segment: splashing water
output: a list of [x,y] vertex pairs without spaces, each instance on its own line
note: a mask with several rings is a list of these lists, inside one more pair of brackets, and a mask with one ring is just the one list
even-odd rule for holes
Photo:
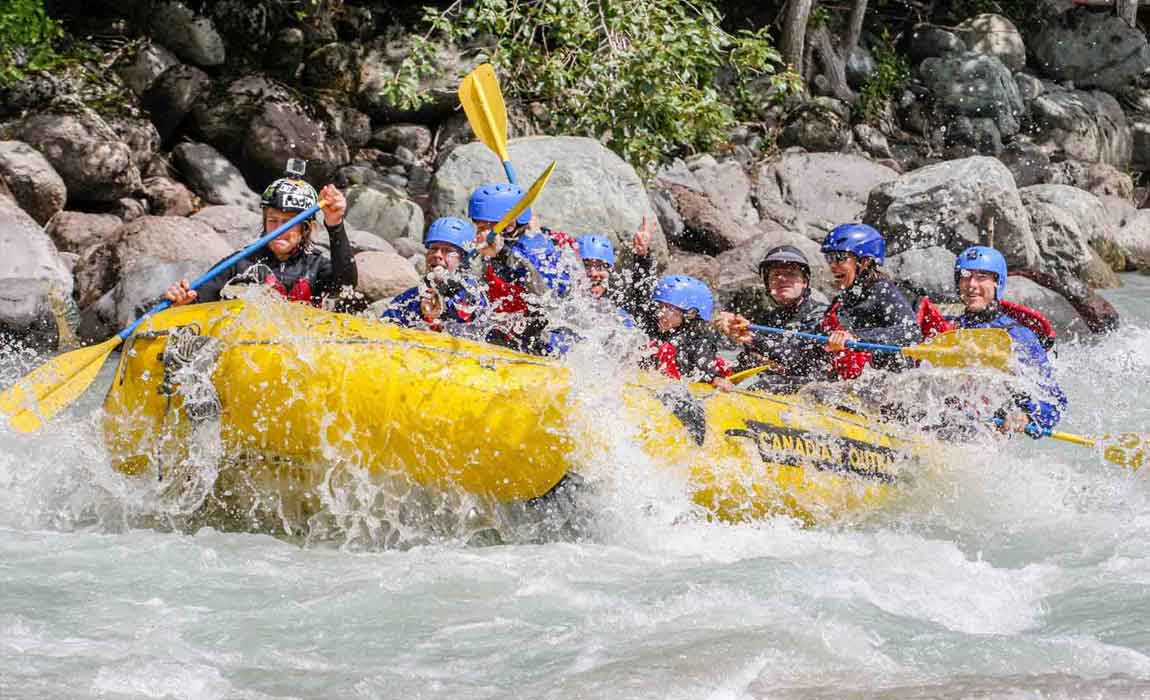
[[[578,539],[542,536],[537,524],[484,503],[359,480],[354,468],[332,468],[328,521],[307,541],[182,527],[169,495],[111,472],[99,435],[98,390],[37,437],[0,432],[0,697],[38,698],[533,697],[564,698],[1143,698],[1150,691],[1150,485],[1146,474],[1116,468],[1091,449],[1027,438],[938,447],[945,466],[922,476],[903,506],[866,523],[807,530],[784,518],[733,526],[700,519],[684,488],[631,445],[612,386],[627,364],[576,351],[574,406],[612,428],[584,463],[593,523]],[[1074,433],[1150,432],[1150,315],[1144,304],[1150,281],[1127,276],[1127,287],[1111,296],[1128,322],[1120,331],[1094,344],[1064,345],[1054,363],[1072,406],[1063,428]],[[30,365],[27,353],[11,352],[0,367],[5,384]],[[485,530],[495,530],[505,546],[468,547]]]

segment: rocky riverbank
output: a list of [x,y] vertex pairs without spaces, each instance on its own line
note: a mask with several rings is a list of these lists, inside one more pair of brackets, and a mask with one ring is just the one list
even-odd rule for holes
[[[90,31],[98,50],[82,59],[5,84],[0,95],[0,328],[52,344],[61,304],[86,339],[106,338],[177,277],[197,274],[260,232],[257,190],[280,173],[288,157],[307,158],[309,180],[348,188],[350,232],[360,270],[360,291],[373,300],[385,298],[417,281],[425,224],[438,216],[463,213],[470,188],[504,178],[498,159],[473,137],[454,95],[459,79],[488,57],[482,49],[440,46],[419,90],[433,98],[416,110],[397,109],[381,97],[383,85],[413,48],[406,35],[380,35],[381,11],[368,4],[328,3],[304,21],[266,11],[272,3],[207,2],[190,5],[167,1],[117,3],[65,24],[71,31]],[[787,241],[816,256],[818,240],[836,223],[861,219],[885,231],[891,246],[887,270],[908,287],[943,301],[951,296],[954,253],[969,244],[991,242],[1006,253],[1014,271],[1008,296],[1046,311],[1063,333],[1103,332],[1118,326],[1117,313],[1091,290],[1118,285],[1117,272],[1150,266],[1150,217],[1143,174],[1150,166],[1150,47],[1145,34],[1105,9],[1052,0],[1041,4],[1040,20],[1019,29],[999,15],[977,15],[952,28],[918,24],[902,34],[896,45],[911,67],[910,81],[866,121],[844,99],[807,95],[763,106],[764,120],[738,126],[722,148],[662,166],[646,180],[599,140],[552,133],[545,104],[511,101],[512,159],[527,182],[554,159],[560,167],[536,207],[543,224],[573,233],[599,230],[625,243],[644,215],[661,224],[654,249],[669,269],[698,275],[713,284],[726,304],[746,307],[761,301],[756,264],[768,247]],[[875,63],[862,48],[848,76],[856,88],[865,84]],[[830,293],[829,276],[817,274],[815,288]]]

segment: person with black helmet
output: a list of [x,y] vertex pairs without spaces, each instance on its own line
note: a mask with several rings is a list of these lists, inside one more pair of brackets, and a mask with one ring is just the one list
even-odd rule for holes
[[319,305],[325,297],[338,297],[345,289],[354,290],[358,280],[357,270],[343,221],[347,203],[342,193],[330,183],[319,193],[303,179],[302,166],[299,171],[289,172],[289,176],[275,180],[264,191],[261,198],[264,233],[270,232],[317,203],[321,197],[327,202],[322,215],[330,238],[331,259],[314,249],[311,241],[319,221],[309,220],[299,223],[250,256],[239,261],[195,290],[191,289],[188,280],[184,279],[170,286],[163,295],[175,306],[197,302],[218,301],[223,288],[230,282],[243,280],[268,285],[290,300]]
[[[757,325],[817,334],[827,306],[811,297],[810,281],[811,273],[809,262],[800,249],[791,245],[780,245],[770,249],[758,266],[772,304],[771,309],[756,319]],[[756,333],[749,329],[750,321],[743,316],[727,312],[717,314],[715,326],[733,342],[743,346],[736,363],[736,371],[770,364],[776,375],[803,380],[826,379],[829,368],[826,353],[821,347],[804,340],[777,334]]]

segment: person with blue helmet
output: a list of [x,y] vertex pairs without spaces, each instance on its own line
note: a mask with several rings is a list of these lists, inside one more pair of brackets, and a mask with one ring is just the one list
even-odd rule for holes
[[840,292],[833,300],[821,324],[822,328],[830,337],[825,349],[833,354],[832,365],[839,378],[850,379],[857,377],[867,362],[879,369],[898,370],[911,365],[903,355],[894,353],[874,355],[847,350],[844,343],[853,340],[874,343],[905,346],[921,341],[921,334],[912,305],[894,283],[884,276],[879,269],[885,260],[886,243],[881,233],[869,225],[856,222],[838,225],[827,234],[821,248]]
[[1057,383],[1043,342],[1033,330],[1020,322],[1016,316],[1006,312],[1003,297],[1007,284],[1007,266],[1004,256],[996,249],[986,246],[973,246],[960,253],[955,262],[955,283],[964,307],[963,314],[950,320],[955,328],[1002,328],[1010,334],[1015,353],[1024,372],[1032,372],[1043,397],[1035,398],[1023,392],[1015,392],[1010,402],[999,410],[997,416],[1000,429],[1006,432],[1023,432],[1035,438],[1041,437],[1056,426],[1068,404],[1067,398]]
[[730,373],[729,366],[718,356],[719,337],[710,324],[714,316],[715,308],[714,296],[705,282],[688,275],[666,275],[658,280],[652,298],[658,309],[656,317],[657,324],[651,357],[642,364],[675,379],[711,383],[724,390],[728,390],[733,386],[726,378]]
[[553,346],[545,307],[568,294],[571,283],[571,270],[564,262],[562,252],[551,238],[538,231],[531,231],[532,211],[527,208],[503,231],[494,231],[494,225],[518,203],[525,193],[516,185],[500,183],[482,185],[472,192],[468,205],[468,215],[475,225],[477,251],[486,259],[484,277],[494,325],[486,339],[490,342],[534,354],[559,354],[563,347]]
[[578,254],[584,268],[587,292],[590,297],[591,311],[600,312],[601,316],[614,315],[624,327],[634,327],[634,321],[630,314],[619,305],[615,291],[610,285],[610,280],[617,261],[614,245],[608,237],[595,233],[589,233],[578,237],[575,241]]
[[476,229],[470,222],[454,217],[444,217],[434,221],[427,231],[424,240],[425,248],[426,275],[422,283],[399,294],[389,302],[381,315],[382,319],[407,327],[424,328],[459,335],[486,309],[486,301],[478,281],[466,273],[466,263],[475,244]]

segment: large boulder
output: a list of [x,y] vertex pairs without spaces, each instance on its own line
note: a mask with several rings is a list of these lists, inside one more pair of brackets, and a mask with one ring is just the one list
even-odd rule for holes
[[1024,188],[1018,191],[1030,217],[1031,228],[1040,251],[1039,270],[1058,276],[1076,276],[1095,287],[1118,287],[1118,281],[1110,267],[1105,265],[1090,244],[1091,240],[1104,238],[1109,219],[1101,201],[1091,193],[1066,185],[1044,184]]
[[159,132],[151,122],[142,117],[120,116],[107,119],[108,124],[120,139],[129,148],[132,162],[144,178],[143,172],[152,165],[161,147]]
[[1150,209],[1140,209],[1131,217],[1114,233],[1113,240],[1125,254],[1129,263],[1135,266],[1143,268],[1150,267]]
[[1150,113],[1142,112],[1135,112],[1127,114],[1132,137],[1132,151],[1131,168],[1140,171],[1150,170]]
[[996,57],[974,52],[964,52],[926,60],[918,69],[932,97],[936,122],[941,125],[941,133],[936,137],[945,144],[970,146],[985,154],[996,154],[1002,150],[1002,142],[1018,133],[1024,104],[1016,83],[1010,70]]
[[33,113],[15,125],[14,130],[17,138],[32,146],[49,161],[67,186],[69,201],[82,202],[113,202],[140,189],[141,183],[140,174],[133,160],[132,150],[97,113],[87,108],[78,108],[67,111]]
[[1040,311],[1049,319],[1055,330],[1057,341],[1062,342],[1072,341],[1078,338],[1089,336],[1091,331],[1083,318],[1069,301],[1060,294],[1024,277],[1010,275],[1004,296],[1006,300],[1022,304]]
[[0,197],[0,248],[5,252],[0,258],[0,330],[52,344],[55,339],[55,325],[52,310],[52,298],[58,304],[71,298],[73,286],[72,277],[52,242],[37,223],[11,200]]
[[261,213],[245,206],[227,205],[205,207],[191,217],[193,220],[200,221],[208,225],[217,233],[231,246],[237,249],[242,247],[258,238],[263,230],[263,219]]
[[250,182],[269,182],[282,175],[288,158],[301,158],[309,161],[305,178],[317,185],[330,182],[339,168],[351,161],[347,145],[341,138],[329,132],[327,125],[309,116],[301,106],[295,103],[286,102],[265,104],[249,125],[242,153],[242,168]]
[[1134,79],[1150,70],[1150,46],[1144,33],[1128,24],[1113,12],[1096,12],[1086,8],[1078,8],[1063,13],[1050,15],[1030,34],[1029,49],[1036,60],[1035,64],[1046,76],[1059,81],[1071,81],[1080,88],[1095,88],[1115,92],[1131,84]]
[[966,44],[958,35],[931,24],[918,24],[913,27],[911,32],[904,36],[907,53],[913,64],[920,64],[927,59],[961,53],[967,50]]
[[875,187],[894,180],[900,175],[894,170],[857,155],[818,153],[785,152],[778,157],[766,162],[759,168],[756,179],[755,196],[762,218],[772,220],[786,227],[818,240],[837,224],[860,220],[870,193]]
[[786,114],[779,137],[779,145],[783,147],[799,146],[813,152],[837,152],[845,150],[851,141],[852,135],[849,119],[849,113],[844,109],[838,108],[837,101],[825,98],[810,101],[799,106]]
[[770,222],[763,222],[757,230],[757,236],[736,247],[722,253],[715,258],[719,267],[719,275],[715,289],[721,303],[749,310],[755,306],[755,301],[764,293],[764,285],[759,270],[759,264],[770,249],[778,245],[792,245],[800,249],[811,263],[812,275],[811,287],[825,295],[834,294],[835,284],[826,265],[821,263],[820,244],[801,234],[786,230]]
[[358,185],[351,188],[347,193],[348,209],[346,219],[349,226],[374,234],[390,242],[400,238],[421,239],[425,228],[423,212],[419,205],[409,199],[400,190],[383,185],[377,188]]
[[869,197],[863,220],[885,233],[889,254],[895,254],[913,248],[941,246],[955,253],[971,245],[987,243],[987,233],[993,231],[994,245],[1002,250],[1011,266],[1032,267],[1038,262],[1039,254],[1026,211],[1020,198],[1010,171],[999,161],[993,158],[978,156],[923,167],[877,187]]
[[173,152],[175,165],[191,188],[198,195],[207,203],[220,205],[239,206],[255,210],[259,207],[259,195],[250,189],[239,170],[219,152],[208,144],[186,142],[178,145]]
[[751,200],[751,182],[740,163],[732,160],[719,163],[709,156],[693,160],[690,165],[679,163],[662,171],[657,177],[655,183],[660,195],[668,198],[684,226],[671,229],[676,234],[667,238],[681,247],[713,254],[736,246],[756,235],[756,226],[760,217]]
[[198,68],[186,65],[177,65],[164,72],[141,96],[141,106],[148,111],[162,141],[169,142],[191,112],[200,94],[211,86],[211,80],[208,75]]
[[388,124],[375,131],[370,138],[369,145],[393,154],[399,146],[406,148],[417,156],[422,156],[429,150],[432,144],[432,132],[428,127],[416,124]]
[[1063,158],[1089,162],[1103,162],[1124,170],[1130,164],[1133,139],[1127,119],[1119,103],[1112,95],[1099,91],[1088,92],[1064,89],[1048,83],[1043,93],[1035,98],[1031,106],[1034,142],[1043,146],[1053,155],[1058,154]]
[[67,189],[63,180],[48,161],[37,151],[27,144],[19,141],[0,141],[0,177],[6,184],[19,205],[26,212],[40,225],[44,225],[58,212],[62,210],[67,199]]
[[123,54],[112,67],[130,90],[137,95],[143,95],[158,77],[171,68],[180,64],[179,58],[160,44],[147,40],[134,52]]
[[358,253],[355,257],[358,274],[357,291],[364,295],[369,301],[388,299],[419,283],[419,276],[412,263],[392,251],[367,251]]
[[888,258],[884,265],[884,272],[897,281],[905,288],[912,289],[935,300],[953,299],[956,293],[954,271],[956,254],[943,247],[929,247],[927,248],[914,248]]
[[96,214],[72,211],[62,211],[55,215],[46,228],[46,233],[51,237],[60,252],[81,253],[91,246],[107,240],[119,229],[123,222],[119,217],[108,214]]
[[421,75],[414,93],[425,101],[421,106],[410,108],[393,105],[389,100],[387,87],[413,51],[414,37],[406,36],[396,40],[380,39],[367,46],[365,54],[359,64],[358,105],[375,120],[384,122],[407,121],[425,122],[441,120],[459,105],[458,88],[462,78],[487,59],[487,53],[480,51],[463,52],[458,47],[435,42],[432,47],[432,69],[428,75]]
[[998,14],[988,13],[966,19],[955,28],[955,32],[971,51],[995,57],[1012,71],[1020,71],[1026,65],[1026,50],[1021,33],[1010,20]]
[[163,0],[152,6],[150,14],[151,35],[162,44],[168,47],[183,60],[202,67],[221,66],[226,60],[226,51],[224,42],[211,18],[199,15],[182,3],[175,0]]
[[[618,248],[622,239],[629,245],[632,234],[639,226],[643,216],[655,221],[655,215],[642,181],[631,166],[594,139],[575,137],[532,137],[510,141],[510,157],[525,188],[554,160],[559,164],[553,176],[534,204],[533,209],[542,225],[576,234],[589,231],[597,231],[612,238]],[[481,143],[475,142],[455,148],[443,161],[437,171],[432,186],[431,217],[466,216],[467,204],[471,191],[481,184],[506,181],[500,161]],[[666,243],[660,230],[652,239],[652,250],[659,258],[666,259]]]
[[273,103],[290,103],[294,100],[291,91],[281,83],[259,75],[247,75],[224,84],[219,83],[201,91],[192,108],[192,125],[202,139],[230,157],[237,157],[243,148],[250,123],[265,105]]
[[152,177],[143,181],[143,188],[148,204],[148,212],[156,216],[190,216],[195,210],[196,204],[194,195],[186,186],[169,178],[163,177]]
[[1051,165],[1049,182],[1053,184],[1063,184],[1087,191],[1099,197],[1109,196],[1132,200],[1134,195],[1134,184],[1131,175],[1105,163],[1092,163],[1070,160],[1066,160]]

